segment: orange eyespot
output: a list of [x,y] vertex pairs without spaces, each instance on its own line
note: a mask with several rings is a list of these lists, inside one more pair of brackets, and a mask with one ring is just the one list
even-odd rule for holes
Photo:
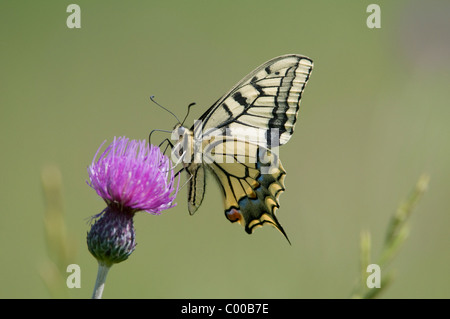
[[231,210],[226,212],[226,216],[229,221],[234,222],[239,222],[241,221],[243,216],[242,215],[237,209],[233,208]]

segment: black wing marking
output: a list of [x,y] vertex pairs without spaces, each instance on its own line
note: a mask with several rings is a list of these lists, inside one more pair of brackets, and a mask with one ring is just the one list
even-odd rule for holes
[[298,55],[285,55],[273,59],[263,64],[248,75],[204,113],[200,118],[202,125],[195,128],[200,128],[206,132],[211,129],[222,129],[222,133],[231,136],[253,135],[251,131],[259,130],[263,132],[264,136],[256,141],[259,145],[271,147],[274,139],[278,141],[277,145],[284,145],[290,138],[294,129],[300,104],[302,93],[309,78],[314,63],[309,58]]

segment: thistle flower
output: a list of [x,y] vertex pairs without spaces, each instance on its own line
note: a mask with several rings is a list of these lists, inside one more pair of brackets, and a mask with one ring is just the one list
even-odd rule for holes
[[100,147],[94,157],[92,163],[88,168],[89,179],[88,183],[106,203],[107,207],[99,214],[93,217],[98,219],[92,226],[87,236],[88,249],[97,260],[99,264],[99,270],[93,298],[100,298],[102,293],[107,272],[112,265],[126,260],[134,250],[136,246],[133,218],[135,213],[139,211],[145,211],[154,215],[159,215],[162,211],[175,206],[174,202],[178,189],[174,182],[175,178],[168,158],[162,154],[158,147],[149,144],[145,141],[137,141],[128,139],[120,136],[111,143],[96,161],[97,156],[104,143]]

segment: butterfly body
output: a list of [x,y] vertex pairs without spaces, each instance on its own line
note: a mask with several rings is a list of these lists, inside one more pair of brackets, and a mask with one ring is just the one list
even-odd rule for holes
[[278,146],[287,143],[292,135],[297,118],[302,93],[313,67],[311,59],[298,55],[285,55],[273,59],[260,66],[235,85],[232,89],[209,108],[189,130],[179,124],[175,127],[173,136],[177,141],[173,149],[176,160],[182,160],[189,179],[188,186],[188,207],[191,215],[197,210],[203,201],[205,190],[205,172],[212,173],[222,190],[226,218],[232,222],[237,222],[244,226],[247,233],[252,233],[254,229],[267,223],[278,229],[287,237],[285,232],[274,214],[279,207],[279,197],[285,189],[284,180],[286,174],[278,156]]

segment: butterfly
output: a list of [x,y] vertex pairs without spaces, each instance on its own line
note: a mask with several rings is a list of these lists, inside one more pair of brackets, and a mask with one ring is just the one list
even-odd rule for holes
[[279,197],[285,189],[284,181],[286,174],[278,155],[278,146],[286,144],[293,134],[301,99],[305,86],[309,79],[313,66],[312,60],[304,56],[291,54],[276,57],[259,66],[240,81],[227,93],[219,99],[188,129],[180,123],[175,126],[171,137],[177,141],[172,150],[172,159],[183,163],[183,168],[187,173],[188,210],[191,215],[195,213],[204,199],[206,174],[211,173],[216,179],[222,191],[226,219],[233,223],[237,222],[244,226],[247,233],[251,234],[253,230],[266,224],[274,226],[289,240],[286,233],[276,217],[276,211],[280,206]]

